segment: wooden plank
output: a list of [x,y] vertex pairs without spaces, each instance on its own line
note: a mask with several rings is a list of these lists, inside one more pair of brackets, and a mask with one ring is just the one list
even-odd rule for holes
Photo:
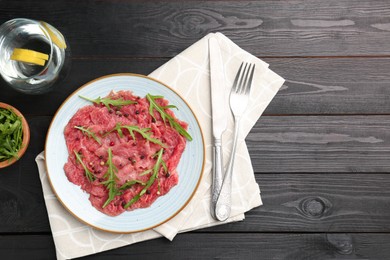
[[44,202],[42,190],[38,172],[35,162],[35,158],[44,148],[44,141],[49,121],[47,117],[36,117],[32,119],[27,118],[30,127],[31,137],[29,146],[24,156],[17,162],[11,166],[0,170],[0,232],[31,232],[50,231],[48,218],[46,208]]
[[[256,180],[262,191],[261,195],[264,205],[248,212],[244,221],[197,231],[198,232],[328,232],[390,232],[390,193],[388,189],[390,182],[387,174],[256,174]],[[2,198],[0,219],[1,221],[0,232],[49,232],[46,209],[41,194],[27,190],[14,182],[14,177],[7,182],[9,189],[1,189]],[[33,182],[30,187],[37,191],[40,190],[40,184],[36,184],[37,174],[19,178],[22,183]],[[9,190],[17,190],[15,193]]]
[[1,258],[6,260],[11,259],[56,259],[55,249],[53,239],[51,235],[52,234],[32,235],[22,234],[24,235],[0,235],[0,252]]
[[219,31],[225,34],[243,48],[258,56],[323,56],[368,55],[390,55],[389,7],[387,0],[360,0],[356,1],[340,0],[323,1],[319,0],[303,1],[224,1],[148,2],[144,3],[128,1],[95,1],[62,1],[44,0],[38,5],[32,1],[18,1],[8,0],[2,2],[0,9],[0,23],[15,17],[28,17],[46,21],[54,25],[66,36],[74,56],[93,56],[172,57],[208,33]]
[[390,236],[387,234],[272,234],[255,234],[225,233],[223,234],[181,234],[172,242],[157,240],[150,241],[99,254],[95,256],[87,257],[84,259],[104,259],[109,256],[123,258],[130,256],[139,257],[143,259],[155,259],[156,255],[164,259],[325,259],[347,259],[356,258],[377,259],[386,258],[390,253],[388,245]]
[[[277,234],[267,233],[263,234],[253,233],[244,234],[238,233],[206,234],[189,233],[180,234],[171,242],[163,238],[143,242],[81,258],[79,259],[118,259],[141,258],[146,260],[163,259],[244,259],[294,259],[387,259],[390,252],[388,245],[390,241],[390,234],[382,234],[340,233],[320,234],[316,233],[310,234]],[[9,236],[0,236],[0,254],[3,259],[55,259],[55,249],[50,235],[11,235]]]
[[390,116],[384,116],[269,116],[265,116],[260,118],[246,139],[255,172],[272,172],[276,173],[287,172],[314,172],[318,173],[347,172],[390,172],[390,157]]
[[[320,114],[390,114],[390,88],[388,88],[390,65],[390,58],[373,58],[301,59],[287,58],[281,59],[269,58],[264,60],[269,63],[271,69],[285,78],[286,82],[265,111],[264,115],[290,115],[297,114],[301,115]],[[104,75],[123,72],[129,72],[143,74],[148,74],[165,63],[168,59],[74,59],[68,77],[56,87],[54,91],[44,95],[30,96],[13,91],[0,80],[0,101],[5,101],[16,106],[24,113],[31,115],[53,115],[62,102],[77,88],[91,80]],[[42,109],[42,104],[45,104],[45,110]],[[107,62],[111,66],[106,66]]]
[[272,101],[265,112],[266,115],[273,114],[389,114],[390,110],[390,88],[388,87],[390,79],[389,73],[390,69],[390,59],[386,58],[337,58],[313,59],[309,58],[303,59],[273,59],[265,59],[270,65],[271,69],[286,79],[286,81],[284,85]]
[[[386,125],[390,117],[379,116],[353,118],[335,117],[285,117],[264,117],[248,137],[248,142],[256,175],[256,179],[260,186],[265,205],[249,212],[245,221],[211,229],[204,232],[232,231],[239,232],[263,232],[284,231],[305,232],[309,231],[322,232],[390,232],[390,193],[388,189],[390,181],[387,175],[389,164],[385,157],[387,152]],[[44,149],[45,136],[51,117],[32,117],[28,119],[32,136],[30,145],[24,157],[11,167],[0,170],[0,232],[49,232],[50,230],[38,173],[34,159],[38,153]],[[345,173],[339,172],[334,173],[321,164],[331,166],[336,163],[338,170],[342,165]],[[361,174],[353,172],[368,170],[377,169],[378,173]],[[294,167],[302,171],[308,168],[314,170],[306,174],[298,174]],[[375,138],[384,140],[378,143],[364,142]],[[299,137],[303,128],[308,139]],[[364,126],[359,127],[347,126],[353,122]],[[292,174],[279,174],[283,170]],[[301,166],[294,161],[300,158]],[[316,149],[314,156],[309,152]],[[330,132],[334,139],[327,137]],[[327,126],[319,126],[318,121]],[[283,127],[280,122],[289,125]],[[338,133],[343,128],[348,129]],[[321,174],[324,170],[328,174]],[[274,172],[262,174],[260,172]],[[347,136],[353,137],[350,141]],[[280,158],[287,161],[283,163]],[[277,173],[275,169],[282,170]]]
[[214,232],[319,232],[390,232],[390,193],[389,189],[390,181],[389,174],[317,174],[256,174],[256,180],[259,185],[263,202],[263,206],[254,209],[247,213],[244,221],[211,228],[203,231]]

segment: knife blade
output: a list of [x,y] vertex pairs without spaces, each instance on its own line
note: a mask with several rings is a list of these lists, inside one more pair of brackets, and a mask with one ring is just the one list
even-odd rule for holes
[[225,80],[224,66],[218,41],[214,36],[209,39],[210,76],[211,94],[212,122],[213,144],[213,163],[212,167],[213,169],[212,174],[213,174],[211,206],[211,214],[215,219],[215,208],[222,185],[223,179],[223,165],[222,142],[222,133],[226,130],[227,124]]

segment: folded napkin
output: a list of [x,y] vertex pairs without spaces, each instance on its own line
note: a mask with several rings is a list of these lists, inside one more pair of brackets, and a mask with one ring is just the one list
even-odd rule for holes
[[[56,249],[58,259],[68,259],[87,255],[163,236],[171,240],[179,233],[226,223],[243,220],[244,213],[255,207],[262,205],[259,187],[255,180],[250,157],[244,139],[284,82],[283,78],[268,69],[268,64],[243,50],[221,33],[210,33],[159,68],[148,76],[159,80],[170,86],[186,100],[196,115],[198,119],[204,135],[206,147],[206,161],[202,180],[193,198],[182,211],[169,221],[151,230],[130,234],[116,234],[97,230],[80,222],[62,206],[51,189],[47,176],[43,153],[39,154],[36,159],[42,184],[43,192]],[[242,120],[234,170],[240,174],[233,174],[232,207],[231,216],[226,222],[219,222],[213,219],[210,214],[212,153],[212,146],[209,62],[208,41],[209,37],[216,37],[220,45],[226,76],[226,93],[229,93],[236,73],[242,61],[255,62],[256,66],[248,109],[245,116]],[[223,136],[223,149],[224,161],[228,162],[231,148],[234,122],[230,111],[228,111],[228,127]]]

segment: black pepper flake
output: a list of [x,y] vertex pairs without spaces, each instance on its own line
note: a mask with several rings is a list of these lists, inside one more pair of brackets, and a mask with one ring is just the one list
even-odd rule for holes
[[150,194],[151,193],[149,189],[147,191],[146,189],[146,194]]
[[145,157],[146,156],[142,155],[141,154],[140,159],[144,159]]
[[103,159],[103,156],[101,155],[100,154],[99,159]]
[[166,178],[170,177],[170,172],[166,172],[165,176]]
[[140,113],[139,110],[136,110],[135,113],[136,114],[138,115]]
[[125,113],[124,116],[127,117],[130,115],[127,113]]
[[136,162],[136,160],[130,157],[127,159],[133,164],[137,163]]

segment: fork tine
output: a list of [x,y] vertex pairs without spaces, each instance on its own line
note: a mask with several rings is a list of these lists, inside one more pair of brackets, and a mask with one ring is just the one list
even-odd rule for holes
[[247,68],[244,72],[242,81],[241,82],[240,92],[239,90],[238,94],[243,94],[245,93],[248,79],[249,72],[250,70],[251,64],[247,63]]
[[243,88],[244,88],[247,75],[248,71],[249,68],[248,63],[245,63],[243,62],[245,65],[239,81],[238,86],[236,92],[237,94],[241,94],[243,92]]
[[248,76],[248,80],[246,86],[245,94],[247,94],[247,96],[250,92],[251,87],[254,73],[255,68],[255,64],[250,64],[252,65],[249,77]]
[[237,92],[238,86],[238,81],[240,77],[242,68],[244,63],[245,62],[242,62],[236,75],[233,85],[233,89],[236,93]]
[[251,71],[253,70],[253,64],[251,63],[247,63],[248,65],[247,70],[245,72],[243,80],[241,83],[241,89],[239,93],[237,94],[245,94],[247,93],[248,83],[250,80]]

